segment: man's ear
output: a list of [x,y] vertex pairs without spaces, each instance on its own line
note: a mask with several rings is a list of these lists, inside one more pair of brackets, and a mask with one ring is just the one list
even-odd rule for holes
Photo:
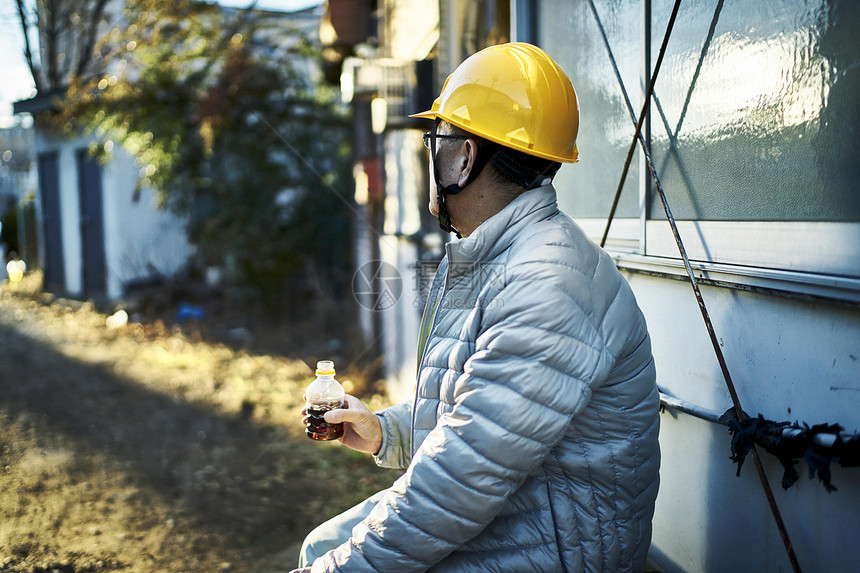
[[474,168],[478,152],[478,146],[476,140],[471,138],[464,141],[458,157],[458,163],[459,173],[458,184],[462,189],[468,183],[471,172]]

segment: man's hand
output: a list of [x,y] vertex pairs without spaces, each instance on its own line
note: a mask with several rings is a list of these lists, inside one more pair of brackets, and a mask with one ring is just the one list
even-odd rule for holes
[[331,410],[325,413],[325,420],[330,423],[344,423],[344,434],[339,440],[346,446],[358,451],[373,454],[378,452],[382,444],[382,431],[379,419],[367,406],[358,399],[350,395],[345,395],[346,408]]

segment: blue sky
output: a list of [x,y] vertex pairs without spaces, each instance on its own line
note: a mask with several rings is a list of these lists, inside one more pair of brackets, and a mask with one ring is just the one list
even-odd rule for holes
[[[0,127],[6,127],[14,123],[12,116],[12,102],[31,97],[34,93],[33,83],[23,55],[23,40],[15,6],[11,0],[0,0],[0,52],[3,56],[0,60]],[[257,7],[274,10],[295,11],[320,4],[324,0],[258,0]],[[250,4],[252,0],[218,0],[221,5],[245,7]]]

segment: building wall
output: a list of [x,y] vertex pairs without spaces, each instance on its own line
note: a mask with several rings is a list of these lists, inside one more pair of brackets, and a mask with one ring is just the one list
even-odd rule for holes
[[[813,424],[840,423],[849,432],[860,430],[857,393],[860,352],[860,309],[840,304],[808,301],[705,286],[702,292],[743,408],[751,416],[761,415],[770,420]],[[665,571],[789,571],[790,565],[752,460],[748,457],[738,478],[736,465],[730,460],[730,437],[726,427],[665,408],[661,417],[661,485],[654,521],[652,554]],[[637,274],[627,275],[647,320],[661,389],[670,395],[723,414],[732,403],[689,283]],[[851,572],[860,557],[860,549],[852,540],[860,531],[860,483],[857,479],[858,469],[832,465],[832,482],[839,490],[829,494],[817,478],[808,479],[806,462],[797,464],[801,479],[786,491],[780,485],[784,469],[774,457],[760,449],[766,473],[802,569]]]

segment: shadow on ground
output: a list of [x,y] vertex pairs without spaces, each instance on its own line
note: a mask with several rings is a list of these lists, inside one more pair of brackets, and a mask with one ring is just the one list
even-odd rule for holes
[[[396,475],[378,470],[369,459],[337,445],[312,443],[300,434],[298,414],[300,395],[282,399],[275,407],[290,408],[293,424],[283,425],[257,415],[253,403],[228,413],[165,388],[147,386],[117,373],[115,355],[103,362],[78,360],[71,342],[60,350],[49,342],[14,326],[14,319],[0,317],[0,467],[4,484],[0,507],[0,571],[82,571],[110,569],[130,571],[289,571],[293,566],[299,542],[315,524],[391,483]],[[86,349],[90,356],[100,350],[91,340]]]

